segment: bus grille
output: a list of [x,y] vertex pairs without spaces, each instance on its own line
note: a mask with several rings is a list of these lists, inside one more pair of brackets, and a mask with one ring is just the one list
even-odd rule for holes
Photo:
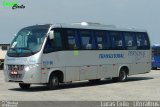
[[19,80],[23,78],[24,74],[24,65],[8,65],[8,74],[10,79],[15,79]]
[[20,71],[24,70],[24,65],[8,65],[8,70],[12,71],[12,70],[16,68],[19,72]]

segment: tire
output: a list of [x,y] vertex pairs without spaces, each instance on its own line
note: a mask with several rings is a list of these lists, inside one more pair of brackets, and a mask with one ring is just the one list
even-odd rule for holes
[[119,77],[115,77],[111,79],[116,82],[118,81],[119,82],[123,82],[127,80],[127,71],[125,69],[121,69],[119,73]]
[[30,88],[30,84],[20,83],[19,84],[19,85],[21,89],[25,89],[26,90]]
[[53,90],[58,88],[59,84],[59,78],[57,76],[53,75],[52,74],[49,80],[49,83],[47,85],[48,89]]
[[92,79],[94,80],[89,80],[89,82],[96,83],[100,81],[100,79]]
[[127,80],[127,74],[125,69],[124,69],[120,70],[120,71],[118,79],[119,82],[123,82]]

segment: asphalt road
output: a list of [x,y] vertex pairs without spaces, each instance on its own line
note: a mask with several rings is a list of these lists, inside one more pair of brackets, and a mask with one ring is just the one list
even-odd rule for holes
[[133,76],[128,77],[128,81],[126,82],[115,83],[110,80],[102,80],[101,82],[97,83],[90,83],[87,81],[80,82],[76,82],[71,84],[65,84],[61,85],[59,89],[55,90],[49,90],[44,86],[37,85],[33,85],[28,91],[20,89],[17,83],[8,83],[4,82],[4,80],[3,71],[0,71],[0,101],[160,101],[160,70],[152,70],[150,73],[146,74],[141,74]]

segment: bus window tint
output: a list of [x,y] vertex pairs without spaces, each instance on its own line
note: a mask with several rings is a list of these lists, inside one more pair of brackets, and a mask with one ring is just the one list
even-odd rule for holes
[[84,49],[93,49],[92,46],[93,48],[92,42],[91,33],[88,31],[80,31],[81,43],[81,48]]
[[76,32],[69,30],[67,31],[67,35],[68,49],[70,50],[77,49],[76,41],[75,36],[76,38],[75,33]]
[[150,49],[150,44],[149,39],[146,33],[144,33],[144,48],[146,49]]
[[149,39],[147,35],[148,34],[142,33],[136,33],[137,45],[138,49],[149,49],[150,47]]
[[101,31],[103,32],[98,31],[100,32],[96,32],[95,34],[97,41],[97,45],[98,49],[106,49],[105,36],[105,32]]
[[137,33],[136,36],[137,41],[137,45],[138,49],[142,49],[143,45],[143,35],[141,33]]
[[62,48],[62,42],[61,33],[60,32],[55,30],[54,35],[53,43],[54,45],[53,46],[55,50],[61,50]]
[[44,53],[50,53],[50,52],[62,50],[62,43],[61,34],[58,30],[54,30],[54,39],[49,39],[48,37],[44,48]]
[[136,48],[134,41],[135,40],[133,34],[131,33],[124,33],[124,37],[126,46],[126,49],[131,50],[135,50]]
[[112,43],[112,48],[114,49],[118,49],[119,50],[123,49],[123,41],[122,37],[121,32],[110,32],[110,35]]

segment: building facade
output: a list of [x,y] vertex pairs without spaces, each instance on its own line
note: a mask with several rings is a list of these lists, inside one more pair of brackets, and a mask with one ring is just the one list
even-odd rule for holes
[[0,69],[3,69],[4,58],[5,58],[6,53],[9,48],[10,44],[0,44]]

